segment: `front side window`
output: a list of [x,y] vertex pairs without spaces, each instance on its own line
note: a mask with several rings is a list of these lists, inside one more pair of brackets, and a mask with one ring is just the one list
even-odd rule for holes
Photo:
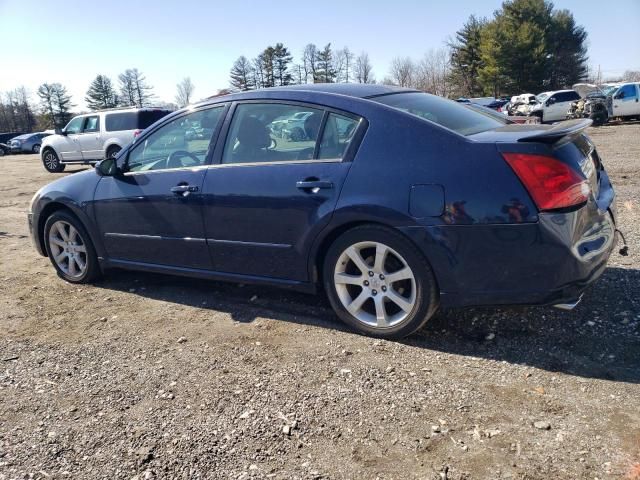
[[76,117],[69,122],[65,128],[65,132],[68,134],[76,134],[81,133],[84,120],[84,117]]
[[389,94],[371,98],[372,100],[414,115],[442,126],[462,135],[471,135],[504,126],[504,124],[490,117],[470,109],[459,103],[426,93],[416,92],[402,93]]
[[85,122],[84,131],[86,133],[95,132],[99,131],[99,116],[90,116],[92,117],[87,117]]
[[309,160],[313,158],[324,112],[318,109],[301,106],[267,103],[239,104],[235,111],[225,145],[222,163],[246,163]]
[[126,170],[132,172],[194,167],[205,164],[208,152],[212,146],[211,141],[215,136],[224,106],[220,106],[209,109],[197,111],[174,119],[155,131],[134,147],[128,157]]

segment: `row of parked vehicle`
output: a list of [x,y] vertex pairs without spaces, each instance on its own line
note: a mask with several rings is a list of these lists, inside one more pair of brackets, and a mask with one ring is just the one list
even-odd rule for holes
[[612,118],[628,119],[640,116],[640,83],[636,82],[619,83],[598,85],[582,83],[573,85],[572,89],[544,92],[537,95],[527,93],[512,97],[509,102],[502,107],[509,115],[520,116],[537,116],[543,123],[579,118],[589,118],[593,120],[595,125],[602,125]]
[[598,85],[582,83],[573,85],[572,89],[543,92],[537,95],[530,93],[525,93],[507,98],[484,97],[457,100],[463,102],[481,105],[502,113],[518,123],[524,123],[518,117],[538,118],[541,123],[551,123],[568,119],[583,118],[591,118],[595,125],[602,125],[612,118],[619,118],[624,119],[640,117],[640,82],[623,82]]
[[16,136],[8,140],[7,143],[0,143],[0,156],[19,153],[31,153],[38,154],[40,151],[42,142],[44,138],[52,134],[52,132],[36,132],[34,133],[29,133]]

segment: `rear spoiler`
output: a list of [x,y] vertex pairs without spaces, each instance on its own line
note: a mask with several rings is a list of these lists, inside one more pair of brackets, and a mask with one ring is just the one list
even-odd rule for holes
[[569,135],[572,136],[577,134],[588,127],[594,122],[590,119],[574,119],[572,120],[562,121],[548,129],[529,136],[525,136],[518,139],[518,142],[538,142],[552,144],[564,137]]

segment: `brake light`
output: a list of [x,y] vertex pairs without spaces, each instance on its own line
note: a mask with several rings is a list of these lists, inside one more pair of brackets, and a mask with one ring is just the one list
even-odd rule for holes
[[135,138],[140,135],[143,131],[143,130],[138,129],[133,132],[134,139]]
[[587,201],[590,190],[588,182],[576,171],[564,163],[553,157],[542,155],[518,153],[502,153],[503,156],[522,182],[540,211],[565,208],[581,204]]

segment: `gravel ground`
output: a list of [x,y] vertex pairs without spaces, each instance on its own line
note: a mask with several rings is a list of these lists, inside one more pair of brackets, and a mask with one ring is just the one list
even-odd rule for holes
[[630,246],[630,256],[612,255],[609,268],[574,311],[566,314],[549,308],[449,310],[438,313],[423,331],[401,342],[379,341],[351,333],[337,321],[324,299],[272,289],[116,271],[94,286],[75,287],[58,279],[47,259],[39,257],[30,246],[25,213],[34,191],[57,176],[46,173],[35,155],[0,157],[0,280],[0,479],[46,478],[103,479],[210,478],[551,479],[640,479],[640,123],[603,126],[589,131],[617,188],[619,219]]

